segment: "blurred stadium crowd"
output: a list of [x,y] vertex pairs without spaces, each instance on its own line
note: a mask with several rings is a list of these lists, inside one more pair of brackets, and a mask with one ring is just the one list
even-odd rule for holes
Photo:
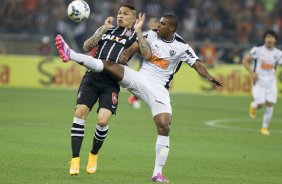
[[0,8],[0,34],[35,35],[48,35],[51,37],[57,33],[66,34],[74,39],[80,49],[84,40],[95,32],[98,26],[102,25],[107,16],[115,16],[121,3],[126,3],[133,4],[137,10],[146,13],[147,20],[151,17],[155,17],[160,18],[162,14],[169,13],[173,13],[177,15],[181,22],[178,32],[190,44],[203,55],[206,52],[214,58],[222,58],[218,60],[228,63],[240,62],[240,56],[245,49],[249,47],[249,44],[257,44],[261,42],[264,31],[268,29],[273,29],[279,36],[279,41],[281,44],[282,32],[282,19],[281,15],[282,9],[282,0],[172,0],[90,0],[86,0],[91,8],[91,14],[89,20],[80,24],[76,24],[70,21],[66,14],[67,6],[72,0],[2,0]]

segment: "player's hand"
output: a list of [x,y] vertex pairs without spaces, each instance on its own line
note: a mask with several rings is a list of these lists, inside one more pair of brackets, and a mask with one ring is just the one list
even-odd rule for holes
[[212,79],[208,79],[218,87],[223,87],[223,83],[217,80],[216,78],[212,77]]
[[118,62],[120,64],[126,65],[129,59],[126,55],[125,57],[125,54],[121,54],[119,57]]
[[139,12],[138,18],[135,23],[134,28],[136,32],[140,32],[145,20],[145,12],[144,14],[140,13]]
[[112,25],[114,18],[112,17],[108,17],[105,21],[103,27],[104,29],[108,30]]

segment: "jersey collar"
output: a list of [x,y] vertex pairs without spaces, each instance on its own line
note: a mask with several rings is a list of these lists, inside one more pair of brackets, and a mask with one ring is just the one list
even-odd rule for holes
[[162,39],[161,40],[167,43],[172,43],[175,39],[175,33],[174,36],[172,40],[170,41],[169,41]]

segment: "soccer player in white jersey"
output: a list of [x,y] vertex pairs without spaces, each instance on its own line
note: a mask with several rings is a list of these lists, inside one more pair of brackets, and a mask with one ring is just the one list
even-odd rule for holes
[[[243,59],[243,63],[246,69],[250,74],[253,80],[253,84],[252,93],[254,101],[250,103],[249,114],[250,118],[256,118],[256,110],[260,108],[265,106],[265,111],[263,117],[262,128],[261,126],[260,133],[263,135],[269,135],[269,131],[268,129],[273,113],[273,107],[277,100],[277,93],[276,70],[277,65],[282,64],[282,51],[276,48],[275,44],[277,40],[277,36],[275,32],[271,30],[266,31],[263,37],[264,39],[264,45],[260,46],[253,47],[250,52],[245,55]],[[254,62],[252,67],[251,62]]]
[[161,171],[164,166],[169,152],[169,134],[172,116],[172,112],[168,88],[171,80],[180,67],[182,61],[187,63],[196,70],[198,74],[217,85],[222,87],[222,83],[209,74],[205,67],[200,62],[200,61],[190,46],[184,42],[182,38],[177,34],[175,32],[178,25],[178,19],[173,15],[166,15],[161,18],[159,23],[157,29],[153,31],[149,31],[145,39],[142,34],[141,29],[146,15],[139,15],[139,19],[137,19],[134,27],[139,41],[134,43],[131,47],[123,51],[123,55],[119,57],[121,62],[127,61],[130,56],[138,50],[143,55],[144,60],[140,70],[136,71],[126,66],[103,60],[95,59],[86,55],[79,54],[71,50],[59,34],[56,38],[56,45],[60,55],[61,59],[65,62],[72,60],[94,71],[99,72],[104,71],[112,75],[115,79],[119,81],[120,85],[139,97],[148,105],[151,111],[158,133],[155,150],[156,152],[155,165],[152,177],[152,181],[157,182],[168,182]]

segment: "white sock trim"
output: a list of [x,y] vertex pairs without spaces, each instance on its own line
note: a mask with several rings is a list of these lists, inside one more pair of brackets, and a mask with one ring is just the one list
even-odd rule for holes
[[83,119],[78,118],[74,117],[73,122],[73,123],[78,124],[84,126],[85,122],[85,120]]
[[108,125],[103,127],[97,124],[96,127],[97,129],[101,131],[105,131],[108,130],[109,125],[108,127]]

